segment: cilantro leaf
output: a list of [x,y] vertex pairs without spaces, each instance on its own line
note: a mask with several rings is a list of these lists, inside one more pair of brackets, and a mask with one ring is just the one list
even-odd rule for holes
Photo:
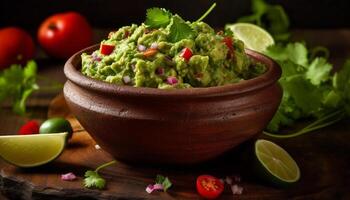
[[332,67],[332,65],[328,63],[327,62],[325,58],[315,58],[309,66],[307,71],[305,75],[306,75],[306,78],[310,80],[312,84],[316,85],[320,85],[320,83],[326,81],[330,78],[330,74]]
[[169,36],[169,40],[174,43],[183,39],[189,39],[193,37],[195,33],[193,29],[182,19],[177,15],[176,15],[172,17],[169,33],[170,31],[168,38]]
[[104,178],[103,178],[98,174],[99,170],[100,170],[116,163],[116,159],[112,161],[108,162],[101,165],[97,167],[94,171],[90,170],[86,171],[84,176],[85,176],[83,183],[84,187],[89,188],[105,189],[106,182]]
[[8,100],[8,101],[13,102],[13,111],[18,114],[24,115],[26,111],[25,103],[27,99],[34,91],[39,89],[39,87],[36,83],[37,73],[37,64],[33,61],[29,61],[23,69],[20,65],[13,65],[9,68],[4,70],[0,75],[0,88],[1,86],[0,95],[0,102]]
[[251,8],[253,13],[250,15],[241,17],[236,21],[241,22],[253,23],[265,29],[270,32],[276,41],[287,41],[290,35],[289,32],[289,28],[290,24],[288,15],[287,15],[282,6],[278,5],[271,5],[267,3],[263,0],[252,0],[252,6]]
[[161,184],[163,186],[163,190],[166,191],[172,186],[172,184],[168,177],[165,177],[161,175],[157,175],[156,178],[156,179],[155,183],[157,184]]
[[156,28],[165,27],[170,23],[172,15],[171,13],[163,8],[149,8],[151,9],[147,9],[146,18],[145,24],[152,28]]
[[103,189],[105,187],[106,181],[101,177],[100,177],[98,173],[94,171],[89,170],[87,171],[86,171],[84,180],[83,185],[84,183],[84,187],[90,188],[94,188]]

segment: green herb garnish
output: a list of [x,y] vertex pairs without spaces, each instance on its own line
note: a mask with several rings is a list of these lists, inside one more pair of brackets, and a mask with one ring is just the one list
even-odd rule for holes
[[150,27],[152,28],[156,28],[165,27],[169,24],[172,17],[172,15],[170,12],[163,8],[150,8],[149,10],[148,8],[146,15],[146,19],[145,24]]
[[288,31],[290,23],[289,22],[289,18],[285,11],[281,5],[271,5],[267,3],[263,0],[252,0],[252,10],[253,14],[239,18],[237,22],[243,22],[252,23],[257,25],[265,29],[270,32],[276,41],[287,41],[290,35]]
[[156,179],[155,183],[157,184],[161,184],[163,187],[163,189],[166,193],[167,189],[169,189],[172,185],[172,184],[168,177],[165,177],[161,175],[157,175],[156,178]]
[[[170,25],[169,30],[169,41],[173,42],[174,43],[183,39],[188,39],[192,38],[195,33],[188,22],[184,21],[180,16],[172,14],[171,12],[163,8],[151,8],[147,10],[147,11],[145,23],[148,27],[153,28],[165,28],[169,25]],[[216,4],[215,2],[196,22],[200,22],[201,21],[215,8]]]
[[86,171],[85,176],[83,183],[84,187],[89,188],[94,188],[101,189],[105,188],[106,183],[105,179],[100,176],[98,172],[102,169],[116,163],[116,161],[114,160],[97,167],[94,171],[90,170]]
[[9,68],[0,73],[0,102],[6,101],[13,102],[12,106],[13,110],[16,114],[24,115],[26,111],[26,101],[28,98],[34,91],[39,89],[39,87],[36,83],[37,73],[37,64],[33,61],[28,61],[25,67],[18,65],[13,65]]
[[[271,133],[265,132],[265,134],[275,137],[284,138],[294,137],[306,133],[328,126],[342,119],[346,116],[346,111],[350,115],[349,105],[350,106],[349,96],[350,90],[350,60],[347,61],[341,70],[332,76],[331,72],[332,66],[324,57],[308,57],[309,53],[304,44],[300,43],[289,43],[287,46],[277,45],[269,47],[265,53],[279,63],[282,69],[282,76],[279,81],[282,87],[284,92],[281,104],[277,112],[266,129]],[[286,135],[272,134],[279,131],[282,127],[294,125],[298,120],[312,118],[315,120],[303,128],[295,132]]]

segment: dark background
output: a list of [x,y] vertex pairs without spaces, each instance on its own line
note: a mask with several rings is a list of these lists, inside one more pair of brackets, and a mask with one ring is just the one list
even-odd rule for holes
[[[0,0],[0,27],[14,25],[23,27],[31,30],[37,28],[42,20],[46,17],[54,13],[73,10],[81,13],[88,18],[89,22],[96,28],[115,28],[132,23],[139,23],[144,21],[146,9],[153,6],[164,7],[170,10],[174,13],[180,14],[184,19],[191,20],[197,19],[215,1],[211,0],[112,0],[28,0],[24,1],[12,0]],[[279,4],[283,5],[290,17],[292,28],[296,29],[307,28],[317,29],[322,28],[345,28],[350,27],[350,0],[266,0],[267,2]],[[250,0],[217,0],[217,8],[204,20],[215,27],[221,27],[226,23],[232,23],[240,16],[250,14]]]

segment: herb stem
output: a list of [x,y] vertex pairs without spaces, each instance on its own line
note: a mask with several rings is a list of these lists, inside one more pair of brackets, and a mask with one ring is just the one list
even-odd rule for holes
[[[331,113],[327,115],[320,119],[319,119],[300,130],[294,133],[283,135],[275,134],[264,131],[262,132],[266,135],[276,138],[289,138],[298,136],[309,132],[329,126],[339,121],[344,118],[345,112],[340,110],[338,110],[336,111]],[[332,120],[325,123],[321,123],[321,122],[330,118],[334,117],[337,116],[336,118]]]
[[100,166],[95,169],[95,171],[97,174],[100,169],[101,171],[101,169],[109,166],[116,163],[118,161],[114,160],[112,161],[111,161]]
[[194,22],[199,22],[203,20],[216,6],[216,3],[213,3],[211,7],[197,20]]

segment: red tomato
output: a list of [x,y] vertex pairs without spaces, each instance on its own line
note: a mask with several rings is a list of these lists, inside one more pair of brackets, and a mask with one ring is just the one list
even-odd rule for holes
[[192,57],[193,53],[192,53],[191,49],[187,48],[184,48],[181,53],[181,56],[187,61]]
[[114,45],[101,44],[100,47],[101,54],[106,55],[108,55],[112,53],[115,47]]
[[47,18],[40,26],[38,33],[38,40],[40,44],[45,50],[49,54],[55,57],[65,59],[71,56],[78,51],[92,44],[92,35],[93,37],[92,29],[87,20],[83,16],[78,13],[74,12],[67,12],[54,15]]
[[202,175],[197,178],[196,185],[198,193],[203,197],[209,199],[214,199],[216,198],[223,192],[224,188],[224,183],[221,182],[218,178],[208,175]]
[[31,37],[28,33],[21,29],[16,27],[9,27],[0,29],[0,70],[8,67],[12,64],[25,64],[29,60],[33,58],[35,51],[35,46],[33,41]]
[[20,128],[18,133],[21,135],[38,134],[39,132],[39,125],[37,121],[33,120],[29,121]]

